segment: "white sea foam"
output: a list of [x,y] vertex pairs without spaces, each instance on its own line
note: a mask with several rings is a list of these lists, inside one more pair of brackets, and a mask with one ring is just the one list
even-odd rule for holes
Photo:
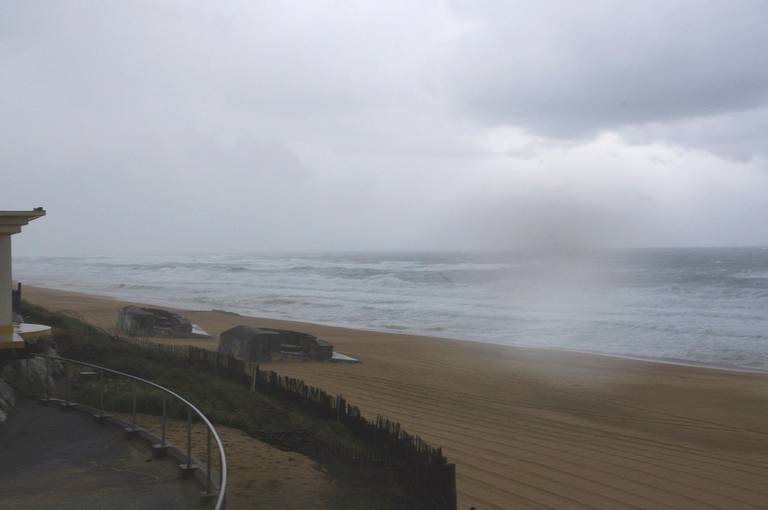
[[673,359],[746,368],[768,368],[768,251],[757,249],[678,249],[593,253],[569,259],[533,253],[456,254],[452,253],[410,254],[251,255],[233,254],[185,256],[43,257],[15,258],[15,275],[26,283],[109,295],[125,299],[199,309],[224,309],[244,314],[400,332],[421,333],[496,343],[579,350],[660,359]]

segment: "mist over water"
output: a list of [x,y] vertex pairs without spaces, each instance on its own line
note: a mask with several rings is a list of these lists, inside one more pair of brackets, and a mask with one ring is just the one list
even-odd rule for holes
[[499,253],[408,253],[332,254],[56,257],[23,257],[14,259],[16,277],[24,283],[114,296],[122,299],[200,309],[222,309],[255,316],[312,322],[394,332],[422,334],[503,344],[579,350],[754,369],[768,369],[768,250],[760,248],[715,248],[711,249],[656,249],[571,253],[564,257],[533,252]]

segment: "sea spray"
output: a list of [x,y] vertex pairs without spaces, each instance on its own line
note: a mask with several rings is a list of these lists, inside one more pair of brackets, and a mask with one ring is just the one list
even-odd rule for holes
[[754,369],[768,369],[768,250],[757,248],[724,249],[667,249],[608,251],[559,257],[538,253],[386,253],[265,255],[261,254],[65,257],[21,257],[14,259],[16,278],[29,284],[108,295],[134,301],[199,309],[222,309],[244,314],[394,332],[423,334],[503,344],[579,350],[660,359],[670,359]]

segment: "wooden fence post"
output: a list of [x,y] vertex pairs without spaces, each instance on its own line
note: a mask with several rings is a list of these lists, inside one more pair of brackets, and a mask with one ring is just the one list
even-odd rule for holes
[[456,468],[455,464],[446,464],[444,468],[445,483],[443,485],[445,494],[447,499],[445,508],[452,510],[457,510],[456,474]]

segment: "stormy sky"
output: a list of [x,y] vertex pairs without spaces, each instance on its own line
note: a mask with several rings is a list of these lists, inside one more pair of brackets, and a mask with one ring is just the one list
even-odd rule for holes
[[142,1],[56,2],[0,0],[0,210],[44,206],[49,212],[13,240],[17,254],[207,253],[211,252],[560,248],[615,246],[768,245],[768,3],[764,1],[420,1],[202,2]]

